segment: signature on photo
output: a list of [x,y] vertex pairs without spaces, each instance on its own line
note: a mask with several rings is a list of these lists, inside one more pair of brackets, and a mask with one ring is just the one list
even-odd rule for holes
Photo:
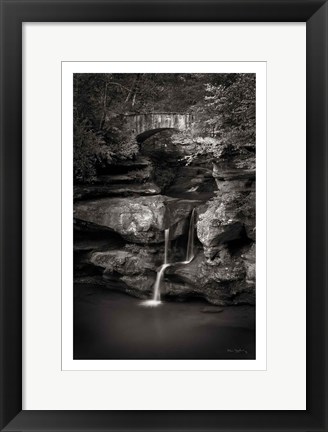
[[245,349],[241,348],[237,347],[239,348],[229,348],[228,347],[227,352],[231,353],[242,354],[246,354],[244,355],[248,354],[248,351]]

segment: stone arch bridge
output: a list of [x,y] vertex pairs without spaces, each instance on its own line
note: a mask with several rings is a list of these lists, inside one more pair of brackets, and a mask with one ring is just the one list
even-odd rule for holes
[[138,142],[142,142],[149,137],[163,130],[169,129],[184,130],[190,129],[192,126],[193,118],[192,114],[188,113],[166,112],[158,112],[154,113],[127,114],[126,116],[128,120],[128,126],[133,133],[135,133]]

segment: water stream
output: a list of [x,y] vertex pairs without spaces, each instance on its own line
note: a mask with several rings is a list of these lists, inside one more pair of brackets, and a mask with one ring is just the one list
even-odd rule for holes
[[165,230],[165,244],[164,259],[164,263],[158,270],[156,279],[154,287],[154,293],[152,301],[153,301],[153,305],[156,305],[160,303],[161,299],[160,290],[160,286],[164,271],[169,265],[168,260],[168,256],[170,237],[169,239],[170,234],[170,230],[169,228]]
[[164,265],[167,264],[168,264],[168,255],[170,239],[170,230],[169,228],[165,230],[165,243],[164,260]]
[[161,304],[161,294],[160,290],[161,286],[161,282],[163,278],[164,272],[167,267],[173,264],[187,264],[191,262],[194,257],[194,246],[195,214],[195,207],[191,214],[189,225],[188,236],[187,248],[186,253],[186,260],[184,261],[173,263],[168,263],[168,256],[170,240],[170,230],[169,228],[165,230],[165,243],[164,258],[164,262],[158,269],[153,291],[153,298],[142,303],[143,305],[148,306],[157,306]]
[[186,262],[189,263],[194,257],[194,239],[195,221],[194,223],[195,217],[195,208],[194,208],[191,215],[189,226],[188,239],[186,257]]

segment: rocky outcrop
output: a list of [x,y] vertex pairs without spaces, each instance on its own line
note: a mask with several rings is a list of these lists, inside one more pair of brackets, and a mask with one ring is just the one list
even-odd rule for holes
[[193,194],[197,195],[202,194],[203,198],[207,192],[208,196],[208,199],[213,196],[216,189],[215,181],[212,175],[212,170],[207,167],[196,165],[190,166],[183,166],[178,169],[173,183],[165,190],[168,195],[179,196],[189,194]]
[[135,245],[127,245],[123,248],[109,251],[94,252],[91,256],[91,263],[106,270],[107,274],[116,272],[122,275],[130,275],[139,274],[146,270],[150,270],[156,273],[156,270],[161,264],[163,260],[163,251],[158,247],[143,246],[139,247]]
[[181,200],[160,195],[146,197],[110,198],[77,202],[74,207],[74,217],[81,220],[109,228],[118,233],[126,240],[137,243],[159,243],[164,241],[164,230],[171,227],[171,238],[175,238],[182,234],[186,228],[187,220],[192,210],[199,202],[191,200]]
[[238,246],[238,242],[243,243],[247,243],[247,239],[255,240],[255,216],[254,211],[255,193],[231,192],[212,199],[207,205],[206,211],[200,214],[197,223],[197,234],[204,247],[205,256],[210,259],[214,258],[216,254],[220,249],[222,245]]
[[[252,245],[243,247],[240,254],[231,255],[228,249],[223,248],[214,260],[207,260],[201,248],[197,250],[195,258],[189,263],[174,262],[179,260],[178,256],[171,255],[170,260],[174,263],[165,269],[164,278],[161,285],[161,291],[162,297],[184,300],[193,297],[200,297],[215,305],[254,304],[255,300],[254,282],[255,272],[254,249]],[[129,244],[124,247],[109,251],[96,251],[88,255],[89,271],[96,275],[102,274],[103,281],[110,287],[114,286],[132,295],[143,299],[151,298],[156,277],[156,272],[163,261],[163,245],[146,246]]]
[[239,159],[232,161],[222,161],[217,163],[213,163],[213,176],[217,184],[217,190],[215,198],[208,202],[207,206],[199,216],[197,224],[197,231],[198,237],[204,246],[205,256],[211,259],[224,243],[232,246],[247,243],[247,239],[255,242],[255,170],[253,169],[254,157],[245,158],[243,168],[236,168]]
[[98,170],[98,176],[105,175],[119,175],[128,174],[132,172],[136,172],[140,171],[149,172],[152,168],[152,161],[148,158],[143,156],[137,155],[139,156],[129,159],[113,161],[105,163],[98,167],[97,172]]
[[74,185],[74,201],[78,201],[93,198],[131,196],[156,195],[161,193],[161,189],[153,182],[154,172],[154,167],[152,161],[148,158],[140,156],[134,159],[114,162],[98,167],[98,172],[92,183]]
[[248,250],[244,252],[241,256],[242,260],[243,259],[246,271],[246,283],[247,283],[249,287],[253,287],[255,290],[256,269],[256,252],[255,243],[252,243]]
[[151,296],[152,290],[156,276],[156,271],[163,261],[163,248],[160,246],[141,246],[129,244],[119,250],[95,252],[90,256],[90,263],[102,271],[104,280],[112,283],[113,281],[121,283],[121,289],[139,298],[146,298]]
[[156,184],[149,182],[144,183],[120,184],[96,185],[79,185],[75,186],[74,191],[74,201],[83,200],[93,198],[115,197],[136,196],[144,196],[155,195],[160,194],[161,190]]
[[115,185],[113,184],[136,183],[141,183],[147,181],[152,178],[153,170],[153,166],[149,165],[141,169],[130,170],[126,173],[116,174],[112,174],[106,173],[108,174],[99,175],[97,181],[102,184],[110,184]]
[[[218,306],[255,303],[255,279],[256,275],[255,258],[256,249],[255,210],[255,154],[253,148],[243,149],[231,156],[225,154],[213,163],[203,157],[186,166],[181,162],[190,149],[172,138],[172,131],[164,131],[150,137],[141,144],[142,156],[132,161],[122,161],[118,164],[106,167],[101,171],[94,185],[76,185],[74,190],[75,196],[74,212],[75,222],[74,257],[76,274],[101,276],[105,285],[112,289],[120,289],[139,298],[151,298],[158,268],[164,261],[164,231],[169,227],[171,240],[169,260],[172,264],[166,268],[161,286],[161,296],[179,300],[191,297],[201,297]],[[191,212],[196,207],[195,256],[191,262],[185,263],[188,229]],[[195,194],[200,199],[185,199]],[[165,190],[169,195],[160,195]]]
[[239,157],[231,159],[224,159],[213,164],[213,173],[218,189],[215,196],[198,210],[197,217],[197,236],[202,244],[206,263],[202,268],[213,269],[206,274],[207,281],[216,281],[218,291],[216,295],[211,289],[207,296],[226,303],[255,303],[255,241],[256,237],[255,220],[255,154],[244,150]]
[[[187,264],[174,264],[166,269],[166,274],[163,285],[164,292],[167,296],[180,297],[180,298],[194,296],[201,297],[213,304],[220,305],[228,305],[246,303],[254,304],[255,298],[254,288],[246,283],[247,269],[241,254],[235,255],[230,254],[228,249],[222,248],[215,259],[211,260],[207,260],[203,252],[200,250],[194,260]],[[243,249],[248,251],[249,247]]]

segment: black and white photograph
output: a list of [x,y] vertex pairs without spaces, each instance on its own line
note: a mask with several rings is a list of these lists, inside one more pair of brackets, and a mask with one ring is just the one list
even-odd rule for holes
[[256,354],[256,120],[256,73],[180,73],[73,73],[73,174],[74,178],[73,217],[74,239],[73,243],[74,287],[73,316],[73,360],[256,360]]
[[1,384],[0,431],[62,431],[247,432],[323,432],[328,431],[327,401],[327,228],[328,0],[260,1],[192,0],[177,1],[54,0],[47,2],[0,0],[2,21],[1,104],[1,326]]

